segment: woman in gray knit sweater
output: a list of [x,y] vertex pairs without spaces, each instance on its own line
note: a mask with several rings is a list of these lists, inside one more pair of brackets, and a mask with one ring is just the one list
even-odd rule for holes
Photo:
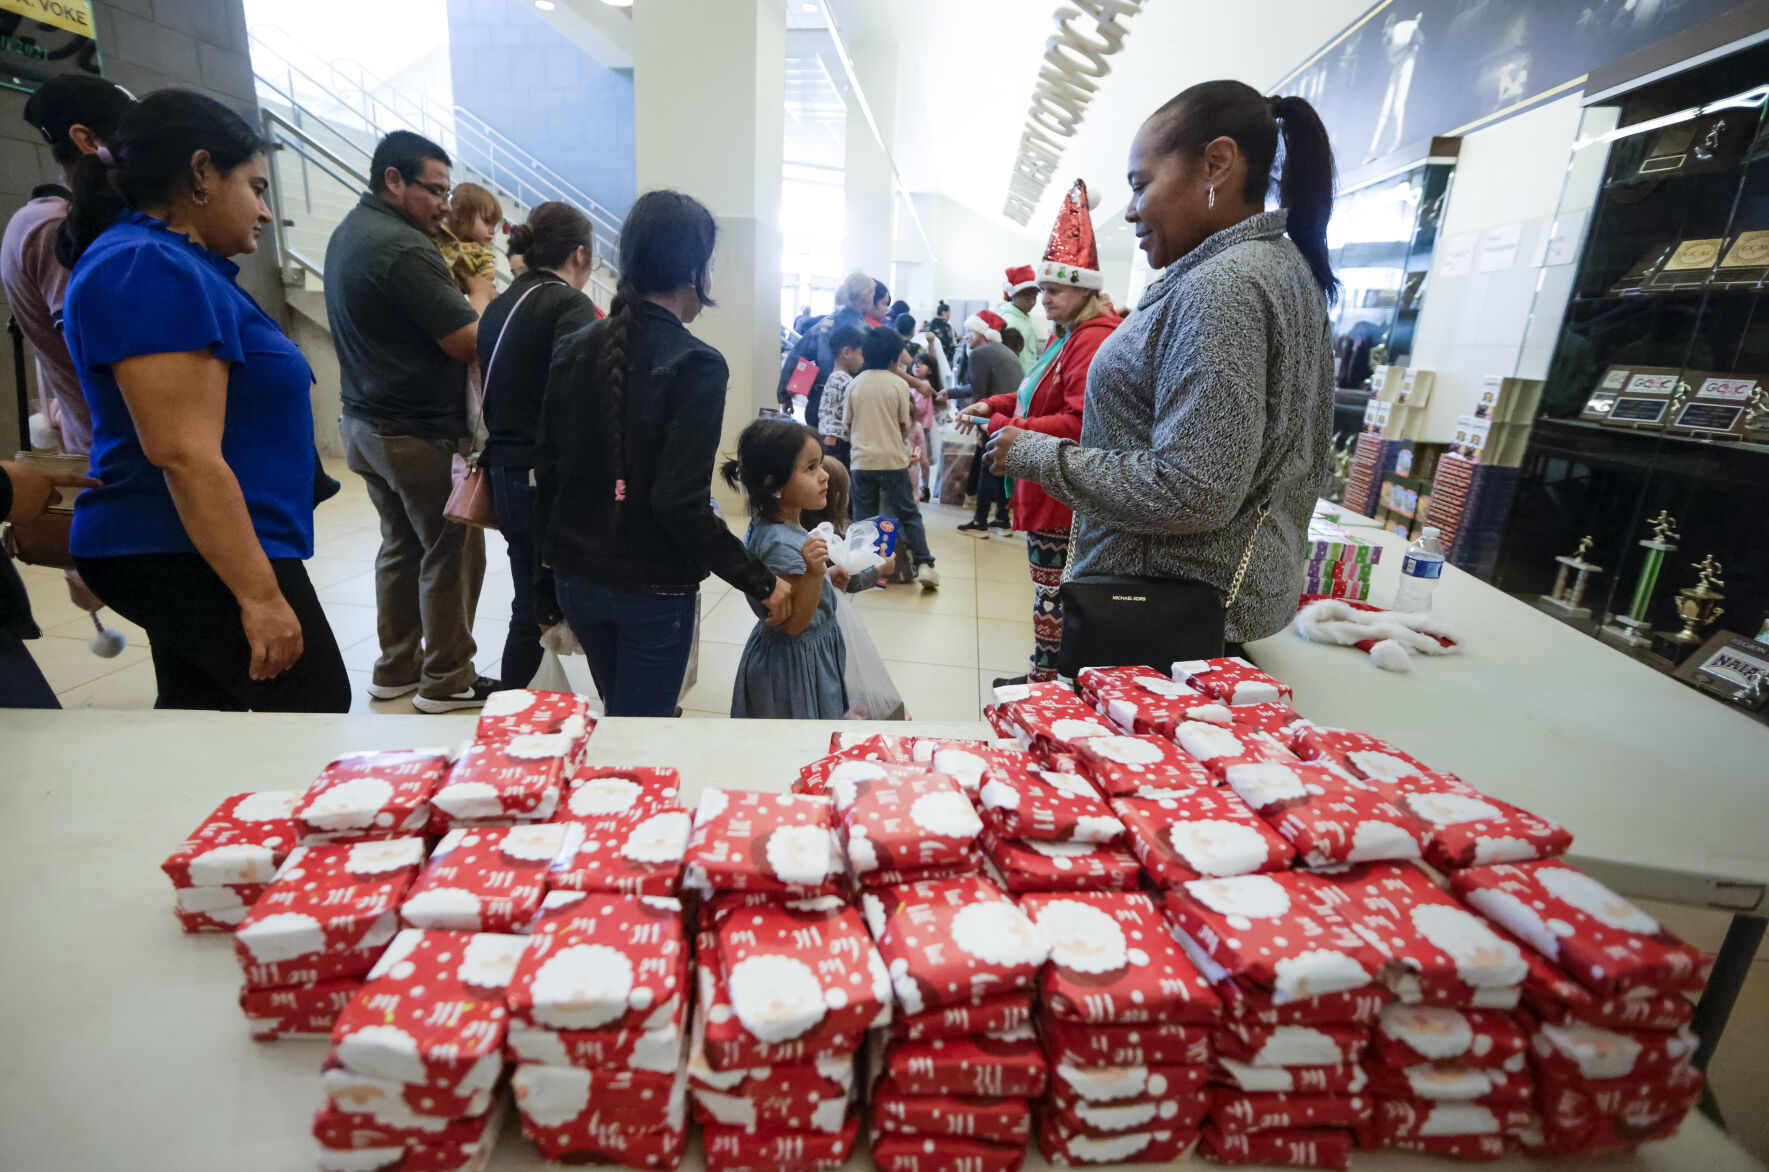
[[[994,468],[1035,483],[1078,514],[1072,573],[1200,579],[1230,596],[1244,555],[1248,566],[1227,612],[1226,640],[1236,644],[1274,634],[1294,615],[1302,583],[1305,533],[1315,498],[1326,483],[1332,426],[1333,366],[1327,308],[1338,287],[1328,262],[1325,229],[1332,203],[1333,163],[1326,132],[1313,108],[1301,98],[1268,98],[1238,81],[1213,81],[1189,88],[1161,108],[1142,125],[1131,147],[1129,220],[1152,267],[1166,270],[1099,351],[1090,369],[1080,442],[1004,427],[990,445]],[[1264,211],[1280,136],[1285,150],[1278,211]]]

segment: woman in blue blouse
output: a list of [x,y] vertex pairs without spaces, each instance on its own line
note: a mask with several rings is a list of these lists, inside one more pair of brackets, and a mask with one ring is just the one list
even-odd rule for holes
[[266,145],[251,125],[227,107],[193,92],[169,90],[147,96],[124,117],[107,150],[87,158],[76,175],[74,200],[60,242],[63,261],[72,267],[64,311],[66,341],[93,415],[92,475],[102,483],[77,501],[70,546],[86,582],[111,608],[144,628],[151,644],[161,708],[345,712],[350,690],[341,655],[302,563],[313,551],[314,456],[309,364],[272,319],[237,285],[231,255],[252,252],[269,217]]

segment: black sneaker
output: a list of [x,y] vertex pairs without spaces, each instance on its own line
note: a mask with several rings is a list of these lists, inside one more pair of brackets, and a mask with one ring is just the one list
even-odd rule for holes
[[973,520],[956,526],[958,531],[987,537],[989,526],[982,522]]
[[504,689],[501,680],[479,676],[470,688],[455,694],[435,698],[418,695],[413,698],[413,704],[419,711],[435,714],[482,707],[491,693]]
[[1012,526],[1011,520],[1001,519],[997,519],[988,522],[988,528],[992,529],[1011,530]]
[[1020,675],[1013,677],[1003,677],[994,679],[992,685],[995,689],[1010,686],[1026,685],[1029,680],[1029,675]]

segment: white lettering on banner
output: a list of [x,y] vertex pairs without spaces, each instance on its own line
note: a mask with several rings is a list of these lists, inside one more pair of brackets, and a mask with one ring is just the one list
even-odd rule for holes
[[[1119,22],[1119,18],[1137,15],[1144,0],[1073,0],[1052,13],[1058,34],[1047,38],[1042,63],[1034,89],[1002,214],[1025,226],[1056,172],[1067,139],[1075,135],[1097,90],[1096,80],[1105,77],[1110,70],[1109,57],[1121,50],[1127,31]],[[1092,27],[1084,30],[1075,26],[1084,16],[1091,19]]]

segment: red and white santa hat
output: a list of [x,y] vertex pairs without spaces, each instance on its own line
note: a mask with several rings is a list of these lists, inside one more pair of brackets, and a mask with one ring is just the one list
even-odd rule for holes
[[1097,200],[1089,197],[1084,181],[1077,178],[1060,207],[1037,277],[1040,283],[1066,285],[1093,290],[1103,290],[1103,280],[1089,210]]
[[1026,290],[1037,291],[1038,279],[1033,267],[1028,264],[1006,268],[1006,278],[1003,288],[1003,297],[1010,299],[1019,293]]
[[964,324],[965,329],[982,335],[992,342],[1002,342],[1001,330],[1005,328],[1005,319],[991,310],[983,309],[967,318]]

